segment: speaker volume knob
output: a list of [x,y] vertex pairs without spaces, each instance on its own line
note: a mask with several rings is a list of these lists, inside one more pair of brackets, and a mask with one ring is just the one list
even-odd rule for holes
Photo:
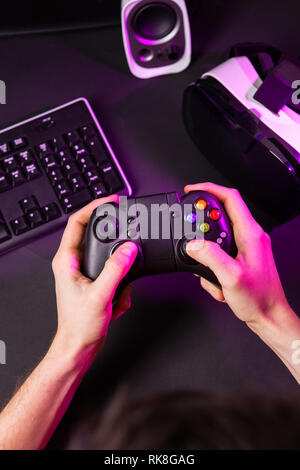
[[140,38],[142,38],[153,41],[162,39],[172,32],[177,23],[177,16],[175,11],[168,5],[158,2],[152,2],[139,9],[134,16],[132,25],[135,32]]

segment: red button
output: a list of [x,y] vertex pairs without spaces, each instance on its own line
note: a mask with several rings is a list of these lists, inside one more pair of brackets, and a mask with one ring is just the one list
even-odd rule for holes
[[220,219],[221,215],[221,214],[220,210],[216,209],[212,209],[209,213],[209,218],[212,220],[216,221]]

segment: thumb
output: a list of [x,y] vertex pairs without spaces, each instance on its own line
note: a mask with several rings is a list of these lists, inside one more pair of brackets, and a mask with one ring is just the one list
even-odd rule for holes
[[101,299],[105,302],[110,302],[114,295],[116,289],[121,281],[127,274],[134,262],[138,252],[138,249],[136,244],[132,242],[125,242],[118,248],[106,262],[103,270],[93,284],[93,288],[101,293]]
[[229,284],[236,272],[238,268],[237,262],[222,249],[217,243],[209,241],[199,240],[192,240],[187,245],[186,249],[189,256],[198,262],[211,269],[218,279],[222,286]]

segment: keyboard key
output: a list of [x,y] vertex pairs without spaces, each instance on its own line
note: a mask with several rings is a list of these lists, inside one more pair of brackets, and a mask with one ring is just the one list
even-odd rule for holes
[[43,158],[42,162],[44,167],[47,172],[52,171],[50,170],[58,166],[58,164],[54,155],[52,154],[50,154]]
[[0,192],[3,192],[8,190],[12,187],[11,186],[6,177],[4,174],[0,173]]
[[7,154],[8,152],[9,154],[10,149],[10,145],[9,143],[5,143],[0,145],[0,156],[3,156]]
[[2,166],[5,171],[8,172],[18,169],[19,167],[16,160],[12,155],[11,157],[7,157],[2,160]]
[[78,191],[86,187],[86,184],[83,178],[80,174],[76,174],[78,175],[74,175],[70,180],[71,186],[74,192]]
[[95,166],[95,164],[91,157],[87,154],[85,155],[80,157],[77,161],[78,164],[81,170],[84,172],[88,169],[89,169]]
[[81,142],[77,142],[72,148],[73,151],[77,159],[77,156],[85,154],[87,151],[85,145]]
[[25,183],[26,181],[20,169],[16,169],[9,174],[9,178],[11,183],[14,187],[21,184]]
[[57,218],[61,216],[61,213],[56,203],[52,203],[45,206],[41,209],[43,216],[46,222],[48,222]]
[[77,192],[69,196],[63,198],[61,202],[63,209],[65,213],[69,213],[83,206],[92,200],[91,194],[90,193],[87,188]]
[[106,164],[102,166],[101,165],[101,170],[103,173],[104,181],[109,190],[109,191],[114,192],[121,188],[121,182],[117,173],[114,169],[110,164]]
[[11,221],[10,224],[15,235],[19,235],[29,230],[30,228],[24,215]]
[[41,173],[36,163],[35,162],[31,162],[33,163],[26,165],[24,169],[24,173],[27,179],[30,180],[31,180],[40,176],[41,174]]
[[64,139],[60,136],[56,137],[55,137],[49,141],[51,148],[55,151],[53,152],[57,152],[57,151],[65,146],[65,143]]
[[40,144],[36,147],[38,155],[42,158],[48,155],[53,153],[52,150],[51,146],[49,142],[45,142]]
[[16,158],[20,166],[22,166],[26,165],[35,161],[33,153],[31,149],[30,149],[19,152],[16,156]]
[[96,138],[93,138],[88,140],[87,144],[89,149],[96,160],[99,164],[100,164],[104,163],[107,159],[107,155],[105,149],[100,141]]
[[73,157],[69,148],[67,147],[63,147],[58,150],[56,154],[59,162],[62,164],[67,161],[73,160]]
[[69,194],[73,192],[72,191],[68,183],[65,179],[62,179],[55,184],[55,189],[59,197],[59,198],[64,197]]
[[57,167],[55,168],[53,168],[49,169],[48,175],[50,180],[52,184],[54,184],[59,181],[63,179],[64,177],[63,173],[61,168]]
[[95,136],[95,129],[93,125],[91,124],[81,127],[78,131],[79,131],[79,133],[84,140],[89,140],[87,139],[91,138]]
[[99,198],[104,196],[108,193],[107,192],[106,188],[105,188],[103,183],[99,181],[91,186],[91,190],[94,197],[95,198]]
[[97,169],[96,168],[93,168],[86,170],[84,176],[89,185],[90,185],[98,181],[99,179],[99,173]]
[[44,220],[41,213],[39,209],[35,209],[27,214],[27,219],[29,223],[31,229],[39,226],[43,224],[44,222]]
[[11,235],[6,225],[6,224],[0,222],[0,243],[2,243],[10,239],[11,237]]
[[39,206],[36,197],[32,195],[33,196],[29,196],[19,201],[19,203],[24,213],[26,213],[33,210],[38,208]]
[[13,150],[14,149],[16,150],[27,146],[27,139],[24,137],[20,137],[15,139],[12,141]]
[[11,238],[11,235],[7,226],[1,213],[0,214],[0,243],[2,243],[5,241],[6,241]]
[[78,131],[70,131],[64,135],[64,138],[67,144],[71,146],[72,146],[78,142],[79,140],[80,142],[80,138],[77,132]]
[[73,160],[74,161],[69,161],[63,164],[63,169],[67,177],[69,178],[78,173],[78,167],[75,161]]

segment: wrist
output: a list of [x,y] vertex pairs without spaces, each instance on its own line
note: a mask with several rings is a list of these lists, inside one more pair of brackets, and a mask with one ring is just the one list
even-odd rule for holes
[[277,305],[272,311],[267,313],[263,312],[260,319],[255,322],[247,323],[250,329],[259,336],[261,340],[272,349],[288,368],[298,383],[300,384],[300,370],[299,353],[296,349],[299,347],[300,335],[300,319],[287,303],[283,305]]
[[88,346],[69,339],[61,333],[57,332],[54,338],[47,354],[48,358],[53,360],[57,363],[63,364],[63,367],[71,372],[85,372],[90,366],[95,358],[101,343],[99,343]]
[[289,320],[294,317],[298,319],[294,311],[292,310],[287,301],[279,302],[275,304],[271,307],[265,310],[261,310],[255,317],[253,320],[246,322],[247,326],[254,332],[259,335],[265,331],[271,328],[276,328],[277,326],[282,329],[283,325]]
[[296,340],[300,340],[300,319],[286,301],[282,304],[278,303],[270,310],[266,312],[262,312],[258,319],[256,321],[247,323],[248,327],[256,334],[283,359],[284,357],[287,362],[290,362],[293,350],[293,345]]

